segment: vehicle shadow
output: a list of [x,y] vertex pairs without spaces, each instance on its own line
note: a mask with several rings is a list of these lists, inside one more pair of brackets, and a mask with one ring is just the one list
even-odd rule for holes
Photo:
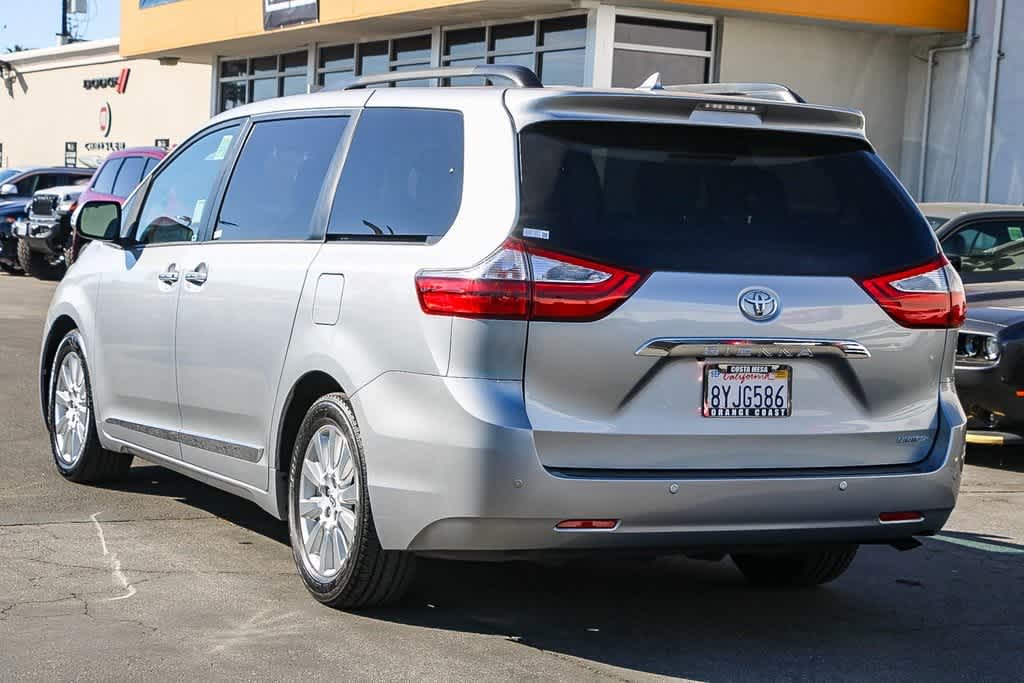
[[[985,534],[945,531],[943,535],[966,543],[926,540],[922,549],[902,553],[888,547],[863,547],[849,572],[834,583],[811,590],[766,589],[749,586],[729,560],[706,562],[675,556],[648,562],[605,556],[556,566],[522,562],[488,563],[420,559],[417,578],[402,605],[360,611],[359,617],[410,627],[500,639],[508,644],[507,662],[519,662],[513,648],[522,647],[578,663],[589,681],[608,675],[627,681],[643,675],[678,676],[707,681],[821,679],[870,680],[962,680],[964,661],[971,660],[971,675],[979,680],[1004,679],[1024,666],[1024,652],[1016,644],[1019,606],[1024,604],[1024,546]],[[171,498],[273,539],[288,553],[287,527],[253,504],[160,467],[141,464],[111,489]],[[532,675],[518,664],[509,670],[510,678]]]
[[288,528],[286,524],[272,517],[254,503],[156,465],[141,464],[137,461],[126,476],[119,480],[104,483],[104,488],[137,494],[175,499],[184,504],[211,514],[285,545],[289,544]]
[[1024,473],[1024,446],[984,446],[970,445],[967,452],[967,462],[972,465],[995,469]]

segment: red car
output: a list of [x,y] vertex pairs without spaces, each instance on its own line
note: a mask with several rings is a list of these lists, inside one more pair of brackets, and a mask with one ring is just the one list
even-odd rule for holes
[[[87,202],[101,200],[123,202],[139,183],[167,154],[167,150],[157,147],[133,147],[111,153],[93,176],[90,183],[78,198],[78,206],[83,205]],[[75,229],[70,257],[74,260],[86,242]]]

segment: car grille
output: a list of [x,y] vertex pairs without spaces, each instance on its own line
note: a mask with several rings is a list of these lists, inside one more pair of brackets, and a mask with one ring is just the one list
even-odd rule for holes
[[51,215],[58,204],[58,197],[53,195],[40,195],[33,198],[31,209],[31,213],[38,216],[47,215]]

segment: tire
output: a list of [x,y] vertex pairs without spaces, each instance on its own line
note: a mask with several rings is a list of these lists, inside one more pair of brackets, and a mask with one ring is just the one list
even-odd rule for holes
[[40,279],[59,279],[62,273],[63,267],[50,265],[43,254],[31,250],[27,242],[23,239],[19,239],[17,245],[17,252],[19,263],[25,274],[36,277]]
[[[395,603],[402,597],[414,575],[415,559],[410,553],[383,549],[377,536],[368,495],[364,451],[355,417],[344,394],[334,393],[320,398],[307,412],[297,436],[289,473],[289,529],[295,564],[306,587],[319,602],[338,609],[356,609]],[[345,549],[345,557],[330,552],[336,547]],[[325,457],[326,468],[320,462],[323,453],[334,453]],[[317,501],[300,506],[300,500]],[[345,445],[350,458],[344,457]]]
[[[131,466],[133,456],[107,451],[100,445],[95,422],[89,373],[80,333],[73,329],[60,342],[51,367],[48,395],[47,422],[52,453],[58,472],[65,478],[78,483],[94,483],[123,476]],[[77,439],[68,446],[69,434],[61,425],[72,420],[70,413],[76,414],[73,423]],[[69,381],[75,390],[71,392],[63,381]]]
[[750,583],[763,586],[776,586],[805,587],[825,584],[838,578],[850,567],[859,546],[852,545],[797,552],[774,554],[732,554],[732,560]]

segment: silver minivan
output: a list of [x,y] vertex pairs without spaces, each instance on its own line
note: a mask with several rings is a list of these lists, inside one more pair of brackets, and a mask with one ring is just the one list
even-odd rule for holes
[[[85,482],[123,474],[136,456],[244,497],[289,523],[296,566],[311,594],[324,603],[349,609],[395,601],[409,583],[416,556],[505,560],[581,553],[682,554],[733,561],[751,582],[793,586],[825,583],[844,573],[860,544],[883,543],[907,549],[941,528],[956,503],[963,460],[965,419],[952,382],[956,331],[964,316],[963,288],[913,201],[870,147],[860,113],[806,104],[786,89],[728,86],[594,90],[545,87],[525,68],[489,66],[369,77],[343,90],[259,102],[218,115],[159,165],[124,205],[92,201],[80,209],[78,229],[93,241],[59,285],[47,318],[41,357],[40,396],[56,467],[69,480]],[[467,78],[502,86],[376,88],[396,79],[455,86]]]

